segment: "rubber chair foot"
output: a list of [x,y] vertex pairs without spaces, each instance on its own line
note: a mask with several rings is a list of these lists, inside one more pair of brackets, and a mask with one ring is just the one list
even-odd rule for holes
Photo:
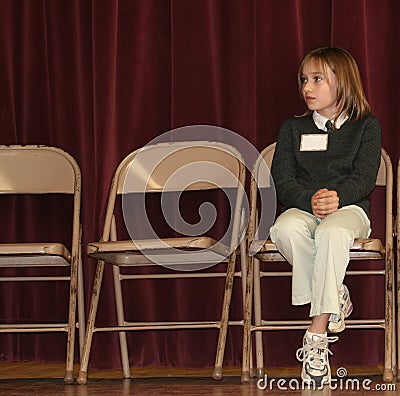
[[250,372],[248,371],[243,371],[241,377],[241,383],[244,384],[248,384],[250,381]]
[[80,371],[78,376],[77,379],[77,383],[81,385],[86,385],[87,383],[87,372]]
[[393,382],[393,373],[391,369],[384,369],[383,377],[383,381],[386,383],[390,383]]
[[218,381],[222,380],[223,376],[222,368],[220,367],[215,367],[213,371],[213,373],[212,378],[217,381]]
[[259,378],[264,378],[265,374],[265,372],[264,367],[259,367],[261,368],[257,368],[256,371],[256,377]]
[[66,371],[64,378],[64,382],[68,384],[70,384],[74,383],[74,378],[73,371]]

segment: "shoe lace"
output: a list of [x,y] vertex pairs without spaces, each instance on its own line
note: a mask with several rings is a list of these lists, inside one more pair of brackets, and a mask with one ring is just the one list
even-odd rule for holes
[[339,295],[340,307],[342,308],[345,304],[348,298],[348,295],[345,288],[342,288],[339,293]]
[[326,358],[327,354],[333,354],[329,349],[328,345],[338,340],[338,336],[331,336],[329,337],[318,337],[312,340],[308,339],[304,345],[296,351],[296,356],[299,361],[302,362],[306,360],[314,367],[318,369],[322,369],[326,363]]

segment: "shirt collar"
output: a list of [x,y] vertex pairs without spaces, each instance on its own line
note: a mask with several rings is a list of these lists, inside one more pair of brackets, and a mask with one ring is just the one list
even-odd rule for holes
[[[313,119],[316,126],[320,129],[325,131],[327,130],[325,126],[325,125],[328,120],[328,118],[320,114],[316,111],[313,111]],[[340,129],[340,128],[347,120],[349,118],[347,114],[342,113],[338,118],[336,121],[336,129]],[[332,121],[333,124],[333,120],[329,120]]]

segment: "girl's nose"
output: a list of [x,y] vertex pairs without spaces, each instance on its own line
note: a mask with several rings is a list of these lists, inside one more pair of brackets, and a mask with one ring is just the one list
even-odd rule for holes
[[303,86],[303,90],[306,92],[310,92],[311,91],[311,87],[310,82],[306,81],[308,82],[305,82]]

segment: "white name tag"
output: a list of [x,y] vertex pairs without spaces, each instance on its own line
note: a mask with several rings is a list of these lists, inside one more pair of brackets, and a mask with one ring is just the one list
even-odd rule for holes
[[327,150],[328,144],[328,134],[303,134],[301,136],[300,151],[323,151]]

